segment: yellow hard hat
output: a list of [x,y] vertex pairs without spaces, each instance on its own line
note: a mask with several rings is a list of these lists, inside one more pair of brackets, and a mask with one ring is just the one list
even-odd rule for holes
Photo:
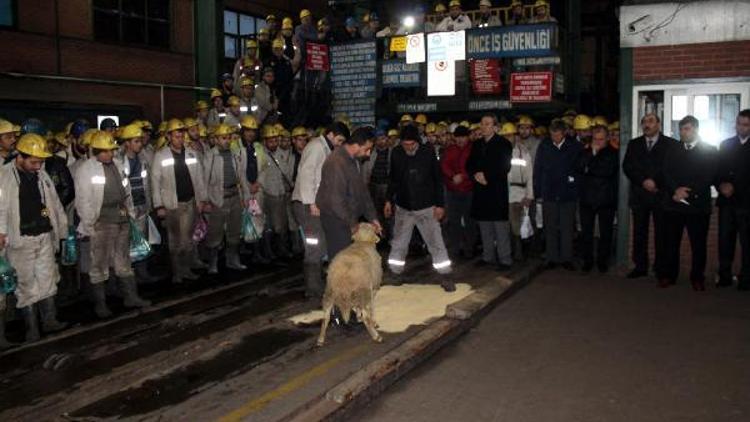
[[435,13],[443,13],[447,11],[447,10],[446,6],[442,3],[437,3],[434,9]]
[[273,40],[272,44],[272,48],[283,48],[285,47],[285,43],[284,40],[277,38]]
[[510,7],[513,8],[517,6],[523,6],[523,2],[520,0],[512,0]]
[[113,150],[118,148],[118,145],[116,143],[112,134],[106,131],[99,131],[92,136],[90,147],[93,149],[106,150]]
[[267,126],[263,126],[262,133],[262,137],[264,138],[268,138],[280,136],[278,131],[277,128],[272,125],[265,125]]
[[414,120],[412,116],[409,114],[405,114],[401,116],[400,122],[403,123],[407,122],[411,122]]
[[548,7],[548,2],[545,0],[537,0],[534,4],[533,8],[542,7]]
[[232,106],[239,106],[240,104],[240,99],[236,96],[230,96],[227,101],[227,105],[231,107]]
[[240,81],[240,85],[241,87],[250,86],[254,86],[255,84],[253,79],[248,77],[242,77]]
[[183,123],[186,129],[189,128],[196,126],[200,123],[195,119],[191,117],[186,117],[188,118],[183,119]]
[[233,128],[226,124],[222,123],[223,124],[220,124],[215,128],[214,135],[219,136],[231,135],[234,131]]
[[95,134],[99,132],[99,130],[95,128],[91,128],[84,131],[80,138],[80,143],[81,145],[86,147],[90,146],[92,139]]
[[217,97],[221,97],[223,96],[222,92],[218,89],[216,88],[212,88],[211,91],[210,96],[211,100],[212,100]]
[[300,126],[298,126],[294,128],[291,134],[291,136],[295,137],[300,136],[306,136],[308,135],[307,131],[304,127]]
[[0,135],[3,134],[17,132],[15,131],[13,123],[4,119],[0,119]]
[[135,123],[131,123],[131,124],[124,126],[121,131],[119,138],[125,140],[142,137],[143,133],[141,126]]
[[593,117],[592,122],[592,126],[602,126],[607,127],[609,123],[605,117],[600,115],[598,115]]
[[184,123],[179,119],[173,118],[174,119],[170,119],[167,123],[165,132],[169,133],[170,132],[177,130],[182,130],[186,129],[186,127]]
[[573,123],[573,128],[576,130],[589,130],[592,126],[592,122],[589,116],[583,114],[579,114],[574,118]]
[[567,109],[563,114],[563,116],[570,116],[575,117],[578,113],[573,109]]
[[166,131],[168,122],[167,121],[163,121],[159,124],[158,131],[159,132],[163,133]]
[[291,133],[287,130],[285,129],[283,129],[279,131],[279,135],[283,138],[289,138],[291,137]]
[[29,155],[38,158],[49,158],[52,154],[48,151],[46,140],[40,135],[33,133],[27,133],[20,138],[16,145],[16,150],[21,153]]
[[252,48],[258,48],[258,44],[256,40],[254,39],[248,39],[247,41],[246,39],[245,45],[247,49]]
[[277,20],[276,16],[272,14],[268,14],[266,18],[266,22],[275,21]]
[[146,120],[140,120],[139,122],[142,130],[149,130],[149,131],[153,130],[153,127],[150,121]]
[[167,140],[165,136],[162,136],[158,138],[155,144],[155,149],[158,150],[162,149],[167,143]]
[[293,22],[291,18],[287,17],[285,17],[282,21],[282,29],[285,30],[289,29],[293,29]]
[[250,129],[257,130],[258,128],[258,123],[255,117],[250,115],[246,115],[248,116],[243,117],[240,123],[240,126],[245,129]]
[[456,7],[456,6],[460,7],[461,5],[461,4],[460,0],[451,0],[449,3],[449,7]]
[[532,118],[526,115],[519,115],[517,125],[520,126],[524,125],[533,126],[534,122]]
[[321,29],[321,27],[328,25],[328,23],[326,19],[324,17],[317,22],[317,28],[320,29]]
[[207,102],[203,100],[200,100],[196,102],[194,107],[196,111],[207,109],[209,108],[209,106]]
[[203,124],[199,124],[199,137],[203,138],[207,137],[207,128]]
[[543,126],[537,126],[534,131],[535,136],[540,137],[542,138],[547,136],[548,132],[547,127]]
[[507,123],[502,124],[500,131],[500,135],[505,136],[510,135],[514,135],[517,133],[517,129],[515,124],[511,122],[507,122]]
[[[257,59],[258,58],[245,56],[243,59],[243,67],[247,68],[251,68],[256,67],[256,71],[260,64]],[[245,77],[249,77],[246,74]]]
[[425,133],[429,134],[434,133],[435,133],[437,129],[437,125],[435,123],[429,122],[431,123],[427,123],[425,129]]
[[471,131],[474,131],[480,129],[480,127],[481,127],[479,123],[471,123],[469,127],[470,132]]
[[469,121],[465,120],[464,120],[459,123],[459,126],[463,126],[467,128],[470,128],[471,125]]
[[492,7],[492,4],[490,0],[480,0],[479,5],[479,6],[483,6]]
[[269,29],[264,27],[259,30],[258,35],[269,35]]
[[299,15],[300,19],[302,19],[304,18],[312,15],[310,11],[307,9],[302,9]]
[[54,134],[53,139],[58,143],[62,145],[67,147],[70,143],[69,141],[70,139],[68,136],[67,132],[58,132]]
[[619,121],[615,121],[608,125],[608,130],[611,131],[619,131],[620,129],[620,125]]
[[387,135],[388,137],[395,136],[399,136],[399,131],[396,129],[390,129],[389,131],[388,129]]
[[422,124],[427,124],[428,120],[426,115],[424,114],[418,114],[414,120],[415,120],[415,122]]

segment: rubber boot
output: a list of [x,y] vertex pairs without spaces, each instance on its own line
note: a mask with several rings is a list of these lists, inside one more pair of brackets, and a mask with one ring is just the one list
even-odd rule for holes
[[261,240],[262,244],[262,253],[269,261],[273,261],[277,258],[274,254],[273,249],[273,241],[274,235],[272,231],[267,231],[264,235]]
[[321,267],[317,264],[304,264],[305,293],[305,297],[310,298],[318,298],[322,297],[323,291],[323,286],[321,278]]
[[131,277],[125,277],[121,279],[120,284],[121,289],[124,301],[124,306],[128,308],[143,308],[151,305],[150,301],[142,299],[138,294],[136,281],[134,277],[130,276]]
[[94,310],[97,317],[101,319],[112,317],[112,313],[109,309],[106,304],[106,299],[105,288],[104,283],[98,283],[96,284],[91,284],[91,288],[92,296],[94,303]]
[[141,261],[133,265],[134,272],[136,277],[140,283],[145,284],[160,282],[160,278],[151,274],[148,269],[148,261]]
[[225,266],[229,269],[239,271],[243,271],[248,270],[246,266],[242,264],[239,254],[239,245],[233,244],[228,244],[225,251]]
[[8,342],[5,336],[5,308],[0,311],[0,350],[4,350],[14,345]]
[[37,341],[40,339],[40,336],[35,304],[32,304],[21,309],[25,323],[25,340],[27,343]]
[[270,263],[268,259],[263,256],[262,249],[261,241],[258,241],[251,244],[252,254],[251,261],[253,264],[266,265]]
[[172,276],[172,284],[183,284],[181,264],[180,253],[170,253],[171,268]]
[[208,270],[208,265],[200,259],[200,257],[196,247],[193,247],[188,255],[190,259],[189,261],[190,263],[189,268],[197,270]]
[[283,233],[275,235],[276,239],[277,255],[282,258],[291,259],[293,255],[290,250],[288,245],[289,243],[289,238],[288,231],[281,232]]
[[184,258],[181,260],[182,264],[180,268],[180,275],[182,279],[194,281],[199,279],[200,276],[192,272],[193,264],[196,264],[195,260],[199,260],[194,256],[194,252],[192,250],[180,255]]
[[523,246],[520,236],[512,236],[512,243],[513,257],[514,261],[521,261],[524,259]]
[[304,249],[301,236],[298,231],[294,231],[296,232],[291,232],[291,236],[292,254],[296,256],[300,256],[304,253]]
[[60,331],[68,327],[68,323],[62,323],[57,320],[56,311],[55,297],[49,297],[44,299],[38,303],[41,321],[42,330],[46,333],[50,333]]
[[208,274],[213,275],[218,274],[218,254],[219,252],[217,248],[211,248],[208,252]]

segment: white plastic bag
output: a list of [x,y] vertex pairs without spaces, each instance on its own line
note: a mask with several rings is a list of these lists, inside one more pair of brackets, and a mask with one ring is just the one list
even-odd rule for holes
[[147,224],[148,238],[149,244],[154,245],[161,245],[162,241],[160,233],[153,220],[149,215],[147,218]]
[[523,214],[520,230],[520,234],[521,238],[525,240],[531,238],[534,234],[534,228],[530,218],[529,211],[528,207],[525,207],[524,210],[524,216]]

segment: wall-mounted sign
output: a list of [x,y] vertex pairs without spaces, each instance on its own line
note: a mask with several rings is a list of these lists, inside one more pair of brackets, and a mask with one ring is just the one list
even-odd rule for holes
[[511,73],[510,101],[513,103],[522,102],[547,102],[551,101],[552,91],[552,82],[553,76],[552,72],[526,72],[522,73]]
[[510,109],[511,105],[509,101],[505,100],[475,100],[468,102],[468,110],[473,111],[489,110],[498,109]]
[[406,51],[407,45],[407,36],[401,36],[399,37],[394,37],[390,39],[390,44],[389,48],[391,52],[402,52]]
[[499,95],[501,92],[501,81],[500,74],[501,66],[499,60],[495,59],[478,59],[469,61],[472,86],[474,93],[480,95]]
[[346,113],[354,125],[374,125],[375,121],[376,86],[377,74],[376,45],[375,41],[362,41],[335,45],[330,46],[331,78],[333,98],[333,114]]
[[552,49],[557,46],[556,31],[558,27],[554,24],[536,24],[532,25],[520,25],[474,29],[467,32],[466,37],[466,54],[468,58],[491,58],[514,57],[537,57],[554,55]]
[[427,65],[427,79],[428,83],[427,96],[451,96],[455,95],[456,76],[455,78],[456,69],[455,62],[447,60],[442,61],[428,62]]
[[306,63],[305,67],[307,70],[322,71],[330,71],[329,50],[329,45],[310,42],[306,42]]
[[394,88],[420,86],[420,64],[407,64],[401,59],[396,60],[392,60],[384,61],[381,68],[382,72],[382,86],[385,88]]
[[397,113],[422,113],[435,112],[439,109],[437,103],[403,103],[397,105]]
[[466,59],[466,31],[457,31],[453,32],[440,32],[427,34],[427,62],[440,61],[457,61]]
[[425,49],[425,40],[424,33],[418,33],[407,36],[406,54],[406,63],[410,64],[415,63],[420,63],[425,62],[426,58]]
[[533,57],[517,58],[513,60],[513,66],[525,66],[548,65],[558,65],[562,62],[559,56],[550,56],[548,57]]

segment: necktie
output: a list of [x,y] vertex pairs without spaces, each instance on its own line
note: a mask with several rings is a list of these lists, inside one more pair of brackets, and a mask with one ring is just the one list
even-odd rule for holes
[[654,142],[654,141],[649,139],[648,141],[647,139],[647,148],[649,152],[650,152],[653,146]]

